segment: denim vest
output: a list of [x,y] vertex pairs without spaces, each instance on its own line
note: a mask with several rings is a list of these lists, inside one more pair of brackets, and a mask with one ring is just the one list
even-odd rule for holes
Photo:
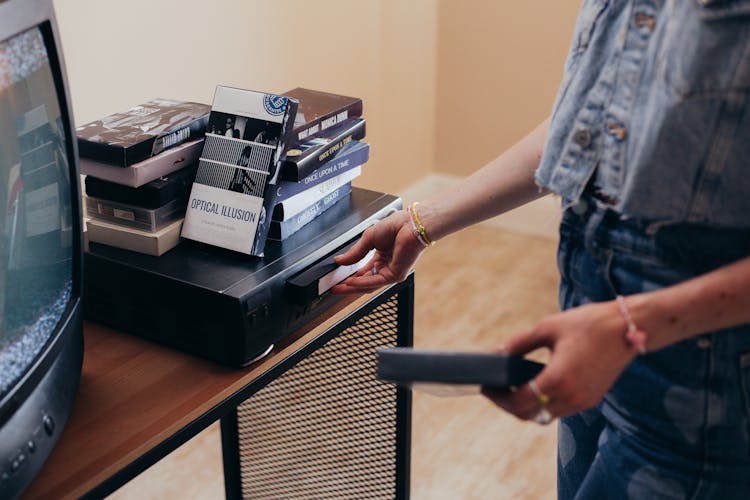
[[750,0],[583,0],[564,74],[551,119],[544,154],[535,177],[537,183],[562,196],[565,205],[579,201],[587,185],[595,187],[599,199],[623,215],[665,223],[686,222],[738,227],[750,227],[750,24]]

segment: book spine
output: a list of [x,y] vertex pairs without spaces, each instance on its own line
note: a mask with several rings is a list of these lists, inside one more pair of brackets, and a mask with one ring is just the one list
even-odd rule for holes
[[259,225],[253,247],[252,255],[263,256],[265,244],[267,239],[272,217],[273,209],[275,202],[274,198],[277,185],[280,179],[280,175],[282,162],[282,153],[286,148],[292,135],[294,123],[298,107],[298,101],[287,97],[287,103],[279,139],[273,161],[274,162],[273,173],[269,177],[269,181],[264,192],[264,198],[263,207],[259,221]]
[[286,220],[297,214],[316,201],[343,185],[354,180],[361,174],[361,167],[356,167],[344,173],[306,190],[275,205],[273,212],[273,219],[278,220]]
[[358,100],[347,105],[328,114],[322,115],[311,121],[306,123],[301,127],[295,130],[293,134],[292,147],[300,144],[310,139],[317,137],[331,127],[347,119],[361,117],[363,112],[363,104],[362,100]]
[[312,172],[327,162],[332,160],[342,149],[346,145],[353,141],[359,140],[364,138],[366,132],[364,119],[355,119],[351,127],[343,128],[338,134],[330,138],[330,140],[315,146],[311,147],[298,156],[290,156],[288,152],[282,170],[282,179],[290,181],[297,182],[312,174]]
[[283,240],[287,238],[317,217],[343,198],[351,193],[352,189],[351,183],[349,182],[337,188],[303,210],[295,216],[285,221],[272,221],[270,225],[268,238],[275,240]]
[[278,183],[275,196],[275,200],[277,204],[343,173],[355,168],[363,165],[368,161],[370,147],[367,143],[354,142],[344,148],[344,150],[332,160],[324,164],[299,182],[285,181],[283,180]]

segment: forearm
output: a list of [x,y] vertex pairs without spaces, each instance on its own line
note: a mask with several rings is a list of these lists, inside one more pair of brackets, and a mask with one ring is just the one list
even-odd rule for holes
[[708,332],[750,322],[750,256],[732,264],[674,286],[655,291],[634,295],[626,299],[636,326],[648,333],[647,350],[654,350],[679,341]]
[[524,204],[547,193],[538,188],[534,182],[534,173],[539,164],[549,121],[545,120],[525,137],[498,157],[474,173],[452,189],[422,201],[419,207],[419,215],[431,238],[436,240],[470,225],[492,217]]

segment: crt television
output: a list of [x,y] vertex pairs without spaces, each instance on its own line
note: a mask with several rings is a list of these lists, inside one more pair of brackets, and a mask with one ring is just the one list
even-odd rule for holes
[[75,136],[61,47],[51,0],[0,0],[0,498],[17,498],[36,475],[58,439],[68,418],[81,374],[83,346],[82,333],[82,245],[80,187]]

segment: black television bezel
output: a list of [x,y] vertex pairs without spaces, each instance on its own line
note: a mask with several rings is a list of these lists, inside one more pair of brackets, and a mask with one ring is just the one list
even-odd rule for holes
[[69,169],[72,216],[73,267],[71,296],[65,311],[53,332],[32,363],[28,366],[23,374],[0,400],[0,429],[20,406],[33,392],[58,356],[64,345],[82,334],[82,310],[83,248],[80,179],[78,164],[78,151],[70,98],[67,91],[69,89],[59,33],[51,0],[0,0],[0,44],[19,34],[34,28],[39,28],[45,44],[60,108],[61,121],[66,130],[64,135]]

